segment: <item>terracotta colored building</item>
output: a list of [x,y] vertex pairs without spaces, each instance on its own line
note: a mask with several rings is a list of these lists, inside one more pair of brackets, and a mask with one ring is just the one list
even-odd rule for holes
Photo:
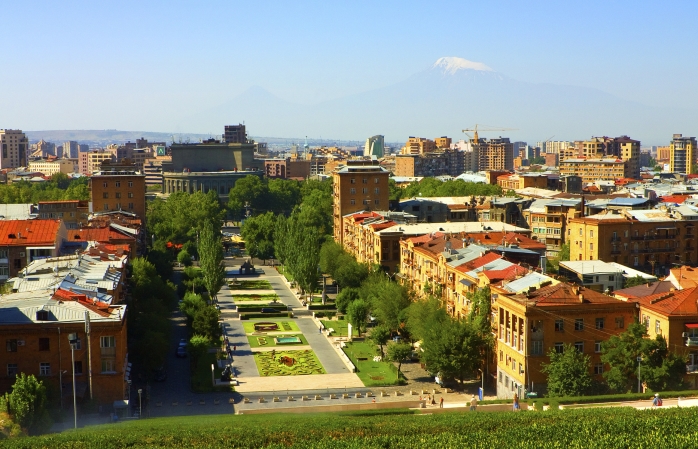
[[90,200],[92,204],[92,211],[97,212],[117,211],[121,210],[136,213],[140,219],[145,220],[146,214],[146,206],[145,195],[146,191],[145,180],[145,175],[140,172],[129,170],[115,170],[113,171],[100,171],[95,173],[90,179],[89,185],[90,191]]
[[32,261],[40,258],[53,257],[59,255],[61,243],[65,238],[66,232],[64,223],[59,219],[49,220],[0,220],[0,283],[16,275]]

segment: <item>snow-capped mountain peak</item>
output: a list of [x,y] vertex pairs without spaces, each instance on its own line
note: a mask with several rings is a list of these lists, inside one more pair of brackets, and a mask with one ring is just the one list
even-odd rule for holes
[[432,67],[432,69],[439,69],[442,73],[451,75],[454,74],[460,70],[472,70],[486,72],[494,72],[494,70],[483,63],[470,61],[463,58],[455,57],[441,57],[436,61]]

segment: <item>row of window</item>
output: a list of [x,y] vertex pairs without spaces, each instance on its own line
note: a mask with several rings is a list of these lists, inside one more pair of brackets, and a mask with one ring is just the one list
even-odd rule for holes
[[[116,203],[115,206],[114,210],[118,210],[122,209],[122,207],[121,203]],[[105,211],[109,211],[109,204],[105,202],[103,207]],[[128,203],[128,209],[133,209],[134,207],[134,203]]]
[[[365,205],[370,205],[370,200],[366,199],[364,199],[362,204]],[[351,205],[355,205],[356,204],[356,200],[355,199],[351,199],[350,202]],[[377,199],[373,201],[375,205],[379,205],[380,203],[381,202]]]
[[[116,372],[114,359],[101,359],[101,373],[107,374]],[[39,369],[39,376],[48,376],[52,375],[51,363],[45,362],[41,362]],[[18,373],[18,364],[14,363],[7,363],[7,377],[15,377]],[[82,361],[74,361],[74,374],[79,375],[83,374],[83,366]]]
[[[574,322],[574,331],[583,331],[585,324],[583,318],[577,318]],[[605,329],[605,318],[595,318],[595,329],[600,330]],[[560,319],[555,321],[555,332],[564,332],[564,320]],[[624,329],[624,317],[615,317],[615,323],[616,329]]]
[[[107,192],[103,192],[103,199],[108,199],[109,197],[109,193]],[[119,198],[121,198],[121,192],[115,192],[115,193],[114,197],[118,199]],[[133,192],[128,192],[128,198],[133,198],[134,196]]]
[[[115,187],[117,188],[121,187],[121,183],[120,181],[116,181],[115,183]],[[133,181],[128,181],[128,187],[133,187]],[[108,182],[103,182],[103,187],[106,188],[108,187]]]
[[[367,188],[363,188],[362,191],[363,194],[367,194],[369,193],[369,189]],[[354,188],[350,188],[350,194],[356,194],[356,189]],[[380,193],[380,190],[377,186],[374,190],[375,195]]]
[[[362,182],[363,184],[367,184],[368,182],[368,178],[362,178]],[[350,181],[351,184],[355,184],[356,182],[356,178],[351,178]],[[374,178],[374,183],[377,184],[379,183],[379,178]]]
[[[12,339],[6,339],[6,348],[7,352],[18,352],[18,346],[24,346],[24,340]],[[100,348],[115,348],[115,336],[100,336]],[[43,337],[38,339],[38,343],[39,351],[50,351],[50,338]],[[78,339],[77,344],[75,349],[78,350],[82,349],[81,346],[81,340]]]

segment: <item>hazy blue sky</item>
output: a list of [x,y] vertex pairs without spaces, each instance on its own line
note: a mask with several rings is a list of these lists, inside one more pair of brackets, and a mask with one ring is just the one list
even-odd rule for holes
[[430,66],[440,56],[456,56],[484,63],[507,76],[524,81],[591,87],[651,105],[664,107],[683,102],[697,103],[698,29],[695,22],[698,2],[596,1],[345,1],[138,1],[101,2],[93,1],[28,1],[4,2],[0,37],[2,49],[0,128],[45,129],[116,129],[193,132],[208,130],[182,129],[181,118],[226,102],[255,84],[286,100],[308,104],[392,84]]

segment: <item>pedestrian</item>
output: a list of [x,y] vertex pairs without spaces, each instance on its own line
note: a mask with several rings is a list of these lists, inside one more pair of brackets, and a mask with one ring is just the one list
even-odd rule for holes
[[236,345],[233,345],[233,350],[235,353],[236,349]]
[[431,401],[431,405],[436,405],[435,398],[434,396]]
[[444,404],[444,400],[443,395],[440,399],[439,403],[439,407],[442,408],[443,408]]
[[658,393],[655,393],[654,398],[652,404],[653,407],[658,407],[663,405],[663,401],[662,400],[659,396]]
[[431,404],[432,403],[432,399],[430,393],[427,398],[427,404]]
[[476,411],[477,405],[478,400],[475,395],[472,395],[470,403],[470,411]]
[[520,409],[518,394],[516,393],[515,393],[513,401],[513,411],[519,411]]
[[322,328],[319,328],[319,333],[322,334]]

